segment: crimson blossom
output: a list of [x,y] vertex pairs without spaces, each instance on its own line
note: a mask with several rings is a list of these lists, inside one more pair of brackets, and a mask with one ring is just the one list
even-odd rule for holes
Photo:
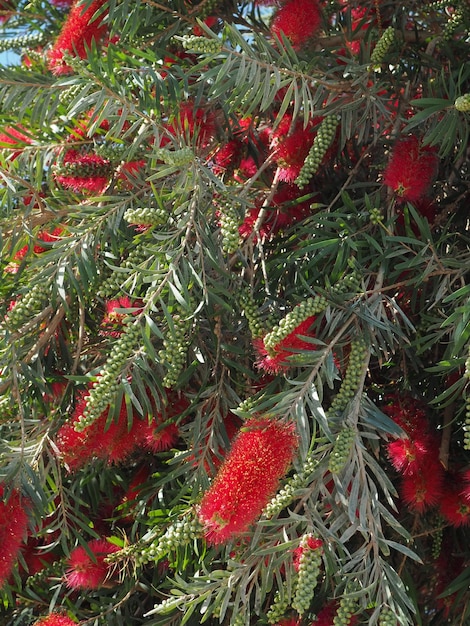
[[117,546],[110,543],[105,539],[98,539],[88,542],[87,547],[79,546],[72,550],[67,561],[68,568],[65,574],[65,580],[68,587],[72,589],[97,589],[107,584],[111,584],[110,580],[112,577],[112,567],[105,560],[107,556],[119,550]]
[[28,525],[28,517],[23,499],[19,491],[16,489],[6,498],[3,486],[0,486],[0,544],[1,548],[0,555],[0,589],[9,577],[16,561],[22,544],[26,534]]
[[72,69],[67,63],[64,58],[64,53],[77,56],[82,59],[86,57],[87,48],[90,48],[93,41],[98,41],[103,38],[107,28],[103,21],[104,14],[94,17],[96,12],[101,8],[105,0],[95,0],[87,7],[80,1],[74,3],[58,37],[49,53],[49,68],[54,74],[59,75],[72,73]]
[[228,456],[217,474],[211,487],[205,494],[199,507],[199,517],[206,529],[206,537],[210,543],[217,544],[226,542],[248,530],[250,526],[260,515],[263,509],[275,492],[280,480],[286,473],[292,461],[298,445],[298,440],[294,424],[268,418],[256,417],[246,422],[235,439]]
[[384,172],[384,184],[391,188],[401,202],[409,202],[414,203],[423,199],[429,190],[437,171],[439,160],[435,149],[429,146],[425,146],[417,136],[412,135],[398,141],[394,146],[390,160]]

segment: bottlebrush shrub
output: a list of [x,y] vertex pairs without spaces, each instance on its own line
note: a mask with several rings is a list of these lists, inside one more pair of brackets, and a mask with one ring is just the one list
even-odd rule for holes
[[[11,59],[0,54],[0,516],[2,626],[30,625],[48,612],[74,621],[119,626],[250,626],[282,623],[338,625],[342,623],[451,626],[468,619],[470,550],[468,546],[470,441],[469,368],[470,221],[468,216],[469,16],[464,0],[434,2],[362,0],[167,0],[163,2],[104,2],[100,0],[36,2],[4,0],[0,52],[22,51]],[[305,573],[293,557],[302,536],[322,542]],[[94,540],[119,549],[93,557]]]

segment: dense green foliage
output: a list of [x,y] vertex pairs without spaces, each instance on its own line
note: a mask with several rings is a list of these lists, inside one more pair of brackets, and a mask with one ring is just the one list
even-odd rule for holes
[[[9,547],[14,528],[0,534],[6,556],[0,562],[2,624],[28,626],[41,616],[61,610],[76,622],[125,626],[292,624],[470,625],[468,525],[470,521],[470,311],[469,140],[470,119],[469,10],[466,0],[426,3],[404,0],[300,2],[284,17],[291,3],[163,0],[114,0],[87,2],[97,37],[57,52],[71,9],[66,3],[5,0],[1,50],[16,50],[21,57],[17,64],[0,66],[0,393],[0,470],[3,500],[16,498],[28,517],[20,551]],[[70,574],[75,548],[104,537],[120,549],[107,557],[108,579],[82,588]],[[252,505],[254,523],[227,538],[230,523],[221,515],[208,523],[201,510],[215,506],[210,489],[221,485],[223,498],[240,510]],[[318,14],[317,27],[302,35],[292,15],[314,8]],[[213,481],[241,427],[230,471]],[[256,463],[257,458],[276,483],[276,495]],[[11,518],[4,503],[0,523],[6,529]],[[71,39],[85,16],[79,12]]]

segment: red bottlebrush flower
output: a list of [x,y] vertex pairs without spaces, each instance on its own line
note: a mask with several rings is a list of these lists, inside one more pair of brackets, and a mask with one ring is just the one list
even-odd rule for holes
[[293,565],[296,572],[300,571],[299,570],[300,564],[300,560],[303,554],[308,550],[317,550],[323,547],[323,541],[319,539],[312,536],[307,537],[307,544],[298,546],[293,552]]
[[[194,102],[190,101],[181,104],[179,112],[174,121],[167,126],[167,130],[174,136],[178,133],[188,134],[190,139],[195,138],[199,146],[205,147],[214,136],[216,128],[215,119],[215,115],[213,111],[208,111],[201,107],[195,108]],[[161,142],[162,146],[167,145],[168,141],[164,136]]]
[[273,626],[299,626],[300,621],[299,618],[291,617],[289,618],[282,619]]
[[291,183],[296,179],[304,163],[314,139],[313,124],[311,123],[304,128],[302,121],[298,121],[290,134],[288,134],[292,121],[291,115],[285,115],[279,126],[273,134],[273,147],[275,151],[276,159],[279,170],[279,179],[286,182]]
[[79,546],[72,550],[67,561],[68,568],[65,574],[65,580],[68,587],[72,589],[97,589],[108,585],[112,577],[112,567],[104,561],[108,555],[120,550],[117,546],[110,543],[105,539],[96,539],[87,543],[88,550],[83,546]]
[[21,126],[13,127],[9,126],[4,128],[2,132],[0,132],[0,150],[8,154],[11,160],[15,160],[20,155],[23,150],[24,145],[30,145],[32,142],[31,138],[26,135],[22,132]]
[[410,437],[424,433],[428,428],[428,422],[423,405],[416,399],[409,395],[406,395],[398,399],[396,396],[387,396],[385,399],[386,403],[381,407],[382,411],[398,424]]
[[[216,16],[209,16],[203,20],[205,25],[211,28],[217,23],[218,19]],[[196,36],[204,36],[205,32],[199,25],[195,25],[193,28],[193,34]]]
[[441,498],[439,505],[442,516],[454,527],[465,526],[470,525],[470,502],[468,498],[468,489],[465,488],[465,474],[460,473],[458,474],[448,474],[445,479],[445,490]]
[[265,347],[263,339],[255,340],[254,346],[259,355],[257,366],[272,374],[278,374],[287,371],[292,365],[288,359],[300,351],[314,349],[314,345],[306,340],[302,339],[301,336],[312,336],[310,329],[317,316],[310,316],[304,320],[286,337],[277,344],[274,349],[274,354],[269,354]]
[[442,496],[442,491],[444,476],[444,471],[437,457],[429,458],[424,468],[420,468],[419,472],[403,476],[400,491],[402,497],[405,504],[411,509],[419,513],[423,512],[428,508],[438,504]]
[[423,146],[420,139],[415,136],[410,136],[397,142],[393,149],[391,158],[384,172],[384,184],[391,188],[400,201],[413,203],[421,200],[427,193],[436,174],[439,161],[435,147]]
[[10,575],[16,561],[28,527],[28,517],[22,497],[18,490],[13,490],[7,501],[2,499],[5,497],[3,486],[0,485],[0,544],[1,548],[0,557],[0,589]]
[[[78,193],[85,191],[95,193],[102,193],[108,185],[110,177],[110,166],[109,162],[98,155],[91,153],[83,154],[76,150],[72,149],[67,151],[63,159],[62,166],[64,168],[55,175],[55,179],[66,188]],[[74,170],[78,170],[76,174]]]
[[[132,302],[129,297],[125,296],[114,300],[106,301],[106,311],[100,326],[101,327],[100,334],[106,336],[119,337],[122,333],[123,320],[131,314],[136,315],[142,311],[143,302]],[[131,309],[131,312],[121,312],[120,309]]]
[[56,75],[68,74],[73,72],[72,68],[68,66],[64,59],[64,52],[68,52],[71,55],[75,55],[82,59],[86,57],[86,49],[90,47],[93,41],[97,42],[102,39],[106,31],[106,25],[103,24],[103,13],[93,19],[94,14],[104,5],[104,0],[95,0],[92,4],[85,8],[83,3],[79,1],[72,5],[70,12],[54,45],[49,53],[49,69]]
[[0,24],[2,24],[6,22],[16,11],[15,7],[7,0],[0,0]]
[[412,475],[421,469],[425,469],[427,462],[430,457],[436,458],[438,455],[438,444],[435,438],[429,435],[423,434],[419,438],[415,432],[412,438],[402,438],[391,442],[387,444],[387,449],[388,455],[392,464],[397,471],[404,475]]
[[47,616],[41,618],[34,623],[33,626],[77,626],[77,623],[72,620],[66,616],[58,613],[52,613]]
[[141,446],[154,453],[156,453],[171,449],[176,443],[179,437],[179,430],[177,425],[171,422],[166,424],[161,425],[157,421],[153,420],[150,424],[140,425],[139,428],[142,432],[139,438]]
[[271,26],[271,32],[280,38],[282,32],[290,41],[293,48],[298,50],[314,36],[320,28],[321,20],[321,14],[318,0],[287,0],[277,11],[273,19]]
[[[300,200],[304,192],[299,191],[295,186],[285,184],[280,186],[273,198],[271,207],[266,208],[266,216],[259,229],[259,233],[261,240],[268,240],[275,236],[280,232],[284,231],[289,227],[312,214],[312,210],[311,206],[312,200],[311,196],[308,200]],[[249,210],[243,222],[239,228],[239,233],[241,237],[245,239],[252,236],[254,226],[257,221],[262,207],[256,207]],[[257,242],[257,237],[254,237],[254,241]]]
[[275,492],[281,479],[285,474],[297,449],[298,441],[294,424],[263,418],[253,418],[247,422],[235,439],[228,456],[218,472],[211,487],[204,495],[199,510],[199,518],[205,526],[208,541],[214,544],[224,543],[248,530],[250,526],[260,515],[264,507]]

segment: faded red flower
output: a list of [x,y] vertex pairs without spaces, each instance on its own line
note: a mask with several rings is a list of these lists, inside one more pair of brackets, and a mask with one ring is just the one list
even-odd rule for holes
[[276,374],[285,372],[294,364],[289,361],[289,357],[292,357],[300,351],[305,351],[314,349],[314,345],[301,337],[313,337],[310,329],[317,316],[310,316],[304,320],[290,333],[275,346],[272,352],[268,352],[264,345],[263,339],[255,339],[254,346],[258,354],[257,366],[269,373]]
[[95,13],[101,8],[105,0],[95,0],[88,7],[82,2],[78,1],[74,3],[58,37],[49,53],[49,69],[56,75],[68,74],[73,72],[72,68],[68,65],[64,59],[64,51],[73,56],[75,55],[82,59],[86,57],[86,50],[91,46],[93,41],[98,42],[102,39],[105,34],[107,29],[103,21],[104,14],[100,13],[99,17],[94,17]]
[[316,34],[320,27],[321,23],[321,13],[318,0],[286,0],[275,13],[271,26],[271,32],[280,38],[282,32],[289,39],[293,48],[298,50],[311,39]]
[[7,500],[4,487],[0,485],[0,544],[1,548],[0,555],[0,589],[9,577],[15,564],[23,542],[27,532],[28,522],[28,517],[25,506],[25,502],[18,490],[14,489],[9,495]]
[[384,184],[391,188],[400,201],[414,203],[422,200],[429,190],[437,171],[439,159],[435,148],[423,145],[420,139],[413,135],[398,141],[394,146],[389,162],[384,171]]
[[67,561],[67,569],[65,575],[65,581],[68,587],[75,590],[82,589],[96,589],[106,586],[112,586],[112,577],[113,567],[105,562],[105,558],[109,555],[119,550],[118,546],[111,544],[105,539],[96,539],[87,543],[87,549],[83,546],[79,546],[72,550]]
[[72,620],[65,615],[57,613],[52,613],[47,616],[41,618],[34,623],[33,626],[77,626],[77,623]]
[[448,523],[455,527],[470,525],[470,503],[465,483],[465,474],[459,473],[451,473],[446,476],[445,489],[440,500],[439,505],[442,516],[446,519]]
[[219,470],[210,489],[205,494],[199,507],[199,518],[205,526],[208,542],[215,544],[224,543],[245,532],[261,513],[264,507],[276,491],[280,479],[284,476],[292,461],[297,448],[298,442],[294,424],[267,418],[253,418],[247,422],[235,439],[227,458]]

